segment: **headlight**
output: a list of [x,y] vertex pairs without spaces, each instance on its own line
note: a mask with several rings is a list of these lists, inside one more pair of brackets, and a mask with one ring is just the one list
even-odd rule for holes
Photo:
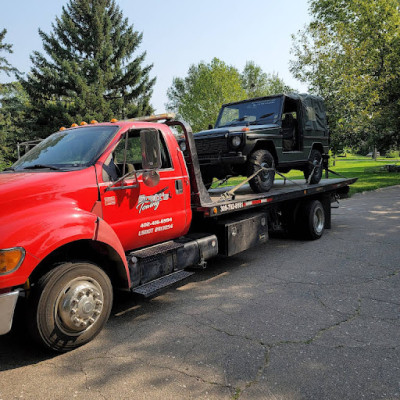
[[242,140],[240,136],[233,136],[232,140],[231,138],[231,143],[233,147],[237,147],[241,145]]
[[17,247],[15,248],[0,250],[0,275],[4,275],[12,272],[19,268],[23,261],[25,256],[25,249]]
[[185,141],[181,141],[179,144],[180,148],[183,152],[186,151],[186,143]]

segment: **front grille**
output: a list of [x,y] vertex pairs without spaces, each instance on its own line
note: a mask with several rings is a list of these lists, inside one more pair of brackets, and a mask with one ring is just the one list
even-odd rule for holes
[[200,138],[195,140],[196,147],[198,155],[209,154],[215,154],[226,153],[228,152],[227,139],[223,136],[224,137],[206,138]]

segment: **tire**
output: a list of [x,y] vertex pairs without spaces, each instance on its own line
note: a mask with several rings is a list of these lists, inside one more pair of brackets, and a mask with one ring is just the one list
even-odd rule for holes
[[213,180],[214,179],[213,177],[208,175],[209,174],[203,174],[202,177],[203,183],[207,190],[212,186]]
[[304,204],[300,211],[299,218],[297,226],[301,238],[305,238],[311,240],[315,240],[321,238],[323,234],[325,225],[325,212],[323,206],[319,200],[311,200]]
[[[248,178],[250,176],[260,169],[260,167],[271,168],[275,168],[274,158],[269,151],[260,149],[253,152],[249,158],[248,165],[247,174]],[[269,191],[273,185],[274,181],[275,174],[275,170],[271,170],[269,171],[261,172],[249,181],[250,186],[255,193],[260,193]]]
[[322,177],[323,169],[321,159],[322,161],[322,156],[320,151],[316,149],[313,149],[310,154],[308,166],[304,169],[304,176],[307,181],[309,177],[313,171],[315,165],[315,170],[311,178],[310,183],[311,184],[315,184],[319,183]]
[[94,264],[83,262],[72,262],[59,265],[40,278],[38,282],[33,288],[28,314],[31,334],[38,343],[48,349],[60,352],[68,351],[78,347],[92,340],[102,329],[109,317],[111,311],[113,296],[112,286],[110,280],[105,272]]

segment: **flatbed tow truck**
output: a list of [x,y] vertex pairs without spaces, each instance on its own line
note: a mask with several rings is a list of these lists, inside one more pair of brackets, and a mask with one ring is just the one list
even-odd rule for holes
[[[33,338],[46,348],[57,351],[67,351],[87,343],[100,332],[110,315],[114,291],[122,289],[147,297],[154,296],[162,290],[194,273],[192,268],[204,268],[208,259],[217,255],[230,256],[267,241],[271,232],[297,232],[302,238],[317,239],[331,226],[331,203],[347,193],[355,179],[324,179],[319,184],[310,185],[301,181],[276,181],[272,189],[265,193],[253,193],[247,185],[241,184],[234,188],[220,188],[207,191],[203,183],[191,128],[183,122],[175,120],[173,115],[164,114],[133,120],[95,123],[58,131],[31,150],[0,176],[0,335],[10,331],[17,301],[25,314],[24,320]],[[178,128],[183,132],[186,147],[183,153],[171,128]]]

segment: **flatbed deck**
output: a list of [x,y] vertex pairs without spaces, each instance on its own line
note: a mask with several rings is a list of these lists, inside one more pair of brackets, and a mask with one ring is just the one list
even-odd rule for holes
[[241,210],[254,208],[262,205],[291,200],[323,193],[335,192],[355,182],[358,178],[338,178],[336,179],[323,179],[317,184],[309,185],[303,180],[286,181],[280,180],[276,180],[270,191],[263,193],[255,193],[250,189],[249,185],[245,185],[237,190],[233,196],[229,199],[224,198],[223,194],[232,189],[232,187],[223,187],[215,189],[210,189],[209,193],[212,203],[205,206],[197,207],[193,207],[194,212],[203,214],[206,217],[214,217],[222,214],[226,214]]

